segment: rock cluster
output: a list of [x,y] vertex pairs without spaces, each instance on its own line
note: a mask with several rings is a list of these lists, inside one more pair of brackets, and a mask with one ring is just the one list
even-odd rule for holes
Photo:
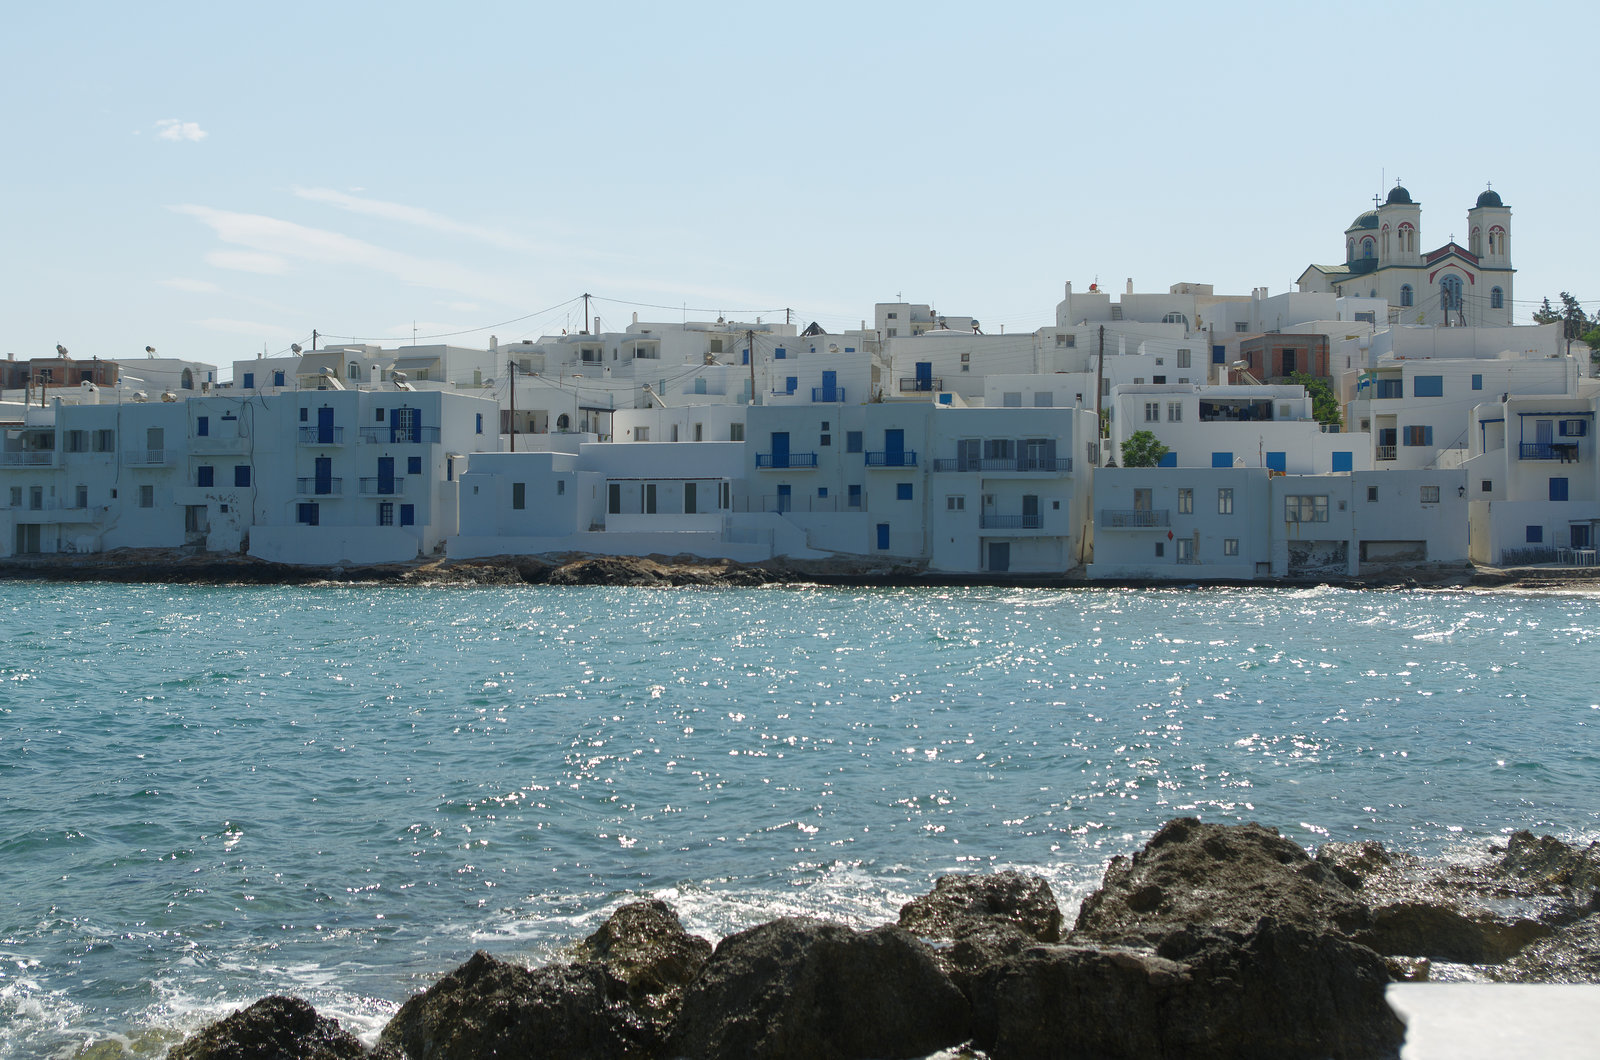
[[1435,868],[1375,843],[1327,844],[1314,857],[1270,828],[1170,821],[1132,858],[1116,857],[1068,932],[1048,883],[1016,872],[941,878],[931,892],[903,906],[898,923],[865,930],[808,918],[784,918],[726,937],[716,947],[686,932],[670,907],[656,900],[624,905],[560,962],[530,970],[481,953],[399,1008],[372,1052],[299,1000],[271,997],[212,1025],[173,1051],[175,1060],[229,1060],[273,1056],[339,1060],[448,1060],[483,1056],[861,1058],[916,1057],[963,1046],[996,1059],[1047,1057],[1397,1057],[1404,1029],[1383,998],[1392,979],[1427,977],[1430,960],[1483,964],[1488,977],[1520,981],[1600,982],[1600,843],[1583,849],[1520,832],[1486,864]]

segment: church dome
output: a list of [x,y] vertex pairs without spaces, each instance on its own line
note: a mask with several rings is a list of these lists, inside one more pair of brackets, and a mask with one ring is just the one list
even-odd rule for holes
[[1357,216],[1347,230],[1362,229],[1377,229],[1379,225],[1377,210],[1369,210]]
[[1476,203],[1477,207],[1503,207],[1503,203],[1499,194],[1491,190],[1486,190],[1478,196]]
[[1397,185],[1389,192],[1385,201],[1385,205],[1394,205],[1399,204],[1412,205],[1413,201],[1408,190],[1402,186]]

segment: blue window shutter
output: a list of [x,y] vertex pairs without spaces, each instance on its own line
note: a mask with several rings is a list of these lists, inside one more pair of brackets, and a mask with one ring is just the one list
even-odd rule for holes
[[1473,374],[1471,378],[1471,389],[1475,391],[1479,391],[1483,389],[1483,378],[1482,374]]
[[197,468],[197,478],[196,485],[199,487],[210,487],[214,485],[214,467],[209,465],[202,465]]
[[1222,364],[1226,363],[1226,346],[1218,345],[1212,345],[1212,364]]
[[1432,397],[1443,396],[1443,377],[1439,375],[1433,375],[1425,376],[1419,375],[1413,377],[1413,394],[1417,397]]
[[1353,453],[1348,451],[1336,451],[1331,454],[1332,458],[1331,470],[1336,473],[1341,472],[1351,472],[1353,468]]
[[1213,452],[1211,466],[1214,468],[1231,468],[1233,465],[1233,454],[1230,452]]
[[1163,467],[1177,467],[1177,456],[1176,451],[1169,451],[1161,457],[1158,466]]
[[1282,473],[1286,472],[1286,452],[1266,452],[1266,464],[1269,469]]
[[1542,543],[1543,537],[1543,530],[1542,526],[1534,525],[1527,525],[1525,532],[1525,539],[1527,543]]
[[196,422],[196,432],[197,436],[209,436],[209,418],[206,416],[198,416]]
[[251,483],[251,466],[247,464],[245,465],[235,465],[234,472],[235,487],[249,487]]
[[415,525],[415,509],[413,504],[402,504],[400,507],[400,525]]
[[245,372],[243,375],[243,382],[242,384],[245,389],[253,389],[255,385],[253,372]]
[[1568,479],[1564,477],[1550,477],[1549,482],[1549,501],[1566,501],[1568,497]]
[[786,359],[786,349],[783,347],[775,347],[774,354],[775,359]]

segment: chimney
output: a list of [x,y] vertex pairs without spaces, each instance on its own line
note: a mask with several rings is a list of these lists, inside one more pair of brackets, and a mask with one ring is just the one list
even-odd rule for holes
[[1126,279],[1125,293],[1129,295],[1134,293],[1133,281],[1131,277]]
[[498,343],[497,336],[492,334],[489,339],[488,348],[490,352],[498,352]]

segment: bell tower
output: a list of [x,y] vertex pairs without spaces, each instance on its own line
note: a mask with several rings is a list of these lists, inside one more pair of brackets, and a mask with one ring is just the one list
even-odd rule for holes
[[1475,206],[1467,213],[1468,249],[1479,258],[1483,284],[1488,289],[1478,296],[1485,299],[1482,317],[1484,323],[1495,326],[1510,326],[1514,271],[1509,250],[1510,224],[1510,208],[1502,201],[1501,196],[1490,187],[1478,195]]

